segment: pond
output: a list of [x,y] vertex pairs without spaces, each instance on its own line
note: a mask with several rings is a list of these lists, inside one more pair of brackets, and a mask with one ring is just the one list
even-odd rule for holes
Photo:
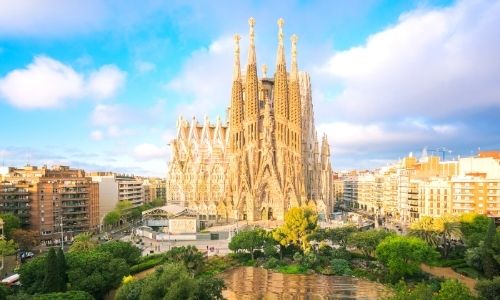
[[309,275],[284,274],[275,272],[261,268],[249,267],[240,267],[224,272],[222,275],[228,289],[224,291],[224,297],[229,300],[238,299],[377,299],[389,295],[388,289],[381,284],[357,278],[342,276],[328,276],[315,274]]

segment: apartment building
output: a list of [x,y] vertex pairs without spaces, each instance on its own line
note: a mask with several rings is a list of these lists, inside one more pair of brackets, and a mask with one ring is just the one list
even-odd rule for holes
[[72,169],[67,166],[56,166],[49,169],[45,166],[40,168],[32,166],[27,166],[23,168],[9,168],[9,172],[4,176],[4,180],[18,187],[24,187],[28,194],[30,211],[29,228],[40,232],[42,242],[51,243],[60,239],[62,226],[65,239],[69,239],[80,232],[96,230],[98,222],[99,202],[99,194],[98,185],[85,176],[85,171],[77,169]]
[[33,190],[33,185],[25,182],[22,182],[15,184],[5,181],[0,183],[0,213],[10,213],[15,215],[20,218],[22,228],[28,228],[30,224],[30,207],[32,200],[30,190]]

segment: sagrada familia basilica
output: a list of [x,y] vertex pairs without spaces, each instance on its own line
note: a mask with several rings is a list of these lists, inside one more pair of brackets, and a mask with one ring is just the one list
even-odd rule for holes
[[315,128],[310,78],[306,72],[299,72],[297,62],[297,35],[291,36],[291,71],[287,71],[284,46],[283,19],[278,20],[278,44],[275,74],[271,77],[267,77],[267,67],[263,65],[260,79],[257,74],[257,61],[254,40],[255,19],[249,18],[249,49],[245,75],[241,75],[239,37],[234,35],[234,66],[230,105],[228,112],[228,121],[224,122],[219,118],[212,124],[207,117],[201,124],[194,118],[190,121],[179,118],[177,124],[177,137],[171,142],[172,154],[167,173],[167,203],[183,205],[199,212],[201,220],[213,221],[246,220],[252,221],[267,220],[283,220],[288,208],[307,205],[316,209],[322,218],[327,218],[333,207],[334,197],[330,151],[327,137],[323,136],[320,146]]

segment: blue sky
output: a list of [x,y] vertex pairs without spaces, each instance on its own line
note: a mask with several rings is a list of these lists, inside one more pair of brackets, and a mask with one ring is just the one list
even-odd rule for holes
[[195,115],[201,120],[206,113],[213,121],[218,114],[224,117],[230,94],[232,55],[232,34],[242,34],[242,64],[246,63],[247,19],[252,15],[256,20],[257,64],[267,63],[272,74],[277,43],[277,18],[284,17],[286,39],[294,32],[299,36],[298,49],[299,68],[311,73],[317,130],[329,134],[334,170],[378,167],[423,148],[445,147],[452,150],[452,155],[467,155],[478,149],[500,149],[500,1],[475,0],[467,1],[395,1],[389,0],[329,1],[155,1],[124,1],[0,0],[0,159],[7,166],[67,164],[91,170],[109,170],[139,174],[164,176],[169,155],[168,142],[174,135],[177,116],[181,114],[187,118]]

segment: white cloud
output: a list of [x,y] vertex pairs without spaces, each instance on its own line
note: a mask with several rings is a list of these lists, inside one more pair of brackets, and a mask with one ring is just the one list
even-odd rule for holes
[[[500,41],[497,37],[500,26],[500,1],[462,1],[449,8],[426,10],[418,10],[401,16],[396,25],[371,36],[364,45],[336,53],[330,59],[325,67],[318,68],[335,80],[343,83],[344,89],[335,101],[325,104],[335,117],[340,118],[375,120],[387,117],[412,116],[445,117],[469,110],[500,105],[500,86],[497,81],[500,76],[500,61],[497,56],[500,51]],[[320,89],[329,90],[326,85]]]
[[81,98],[84,94],[84,81],[83,77],[70,67],[65,65],[60,62],[45,56],[38,56],[24,69],[13,70],[4,77],[0,79],[0,96],[4,98],[11,104],[17,107],[28,109],[54,107],[59,106],[65,101],[69,99],[76,99]]
[[90,74],[88,85],[88,91],[98,99],[103,99],[112,97],[116,92],[119,88],[123,86],[126,77],[126,73],[122,71],[114,65],[105,65],[98,70]]
[[63,106],[69,100],[73,100],[80,99],[86,96],[101,99],[112,97],[117,90],[122,86],[125,78],[125,73],[112,65],[106,65],[91,74],[89,79],[86,79],[84,75],[77,72],[70,66],[64,64],[52,58],[45,56],[38,56],[25,68],[12,70],[4,77],[0,79],[0,98],[3,98],[12,105],[23,109],[48,108]]
[[214,41],[208,48],[204,48],[196,51],[190,56],[184,65],[180,74],[174,79],[167,83],[166,87],[180,94],[187,95],[192,101],[177,106],[177,113],[189,116],[194,115],[201,116],[205,114],[223,113],[225,108],[229,105],[231,82],[232,67],[233,41],[232,37],[223,37]]
[[340,122],[320,123],[317,128],[319,134],[325,133],[329,136],[329,141],[334,149],[335,154],[343,154],[355,152],[367,152],[377,150],[388,151],[398,147],[403,149],[415,147],[419,148],[433,141],[439,140],[443,141],[454,139],[462,125],[452,124],[429,124],[423,121],[417,121],[409,119],[395,124],[391,124],[386,122],[364,123]]
[[42,1],[34,0],[8,1],[0,1],[0,35],[10,35],[14,36],[25,35],[31,36],[44,35],[55,35],[73,32],[85,32],[100,26],[105,16],[104,2],[97,0],[88,0],[84,1],[70,0],[46,0]]
[[94,125],[105,126],[115,125],[120,124],[126,121],[130,116],[131,118],[130,112],[128,108],[122,105],[115,104],[111,105],[98,104],[94,109],[91,115],[91,120]]
[[99,130],[96,130],[92,131],[90,135],[92,140],[99,141],[103,139],[103,132]]
[[156,67],[156,65],[152,63],[151,62],[138,60],[138,61],[135,62],[135,67],[139,73],[143,74],[146,73],[153,71]]
[[157,159],[161,160],[166,161],[168,152],[168,148],[166,146],[160,147],[157,146],[149,143],[144,143],[138,145],[134,147],[133,151],[133,155],[136,159],[141,160],[152,160]]

